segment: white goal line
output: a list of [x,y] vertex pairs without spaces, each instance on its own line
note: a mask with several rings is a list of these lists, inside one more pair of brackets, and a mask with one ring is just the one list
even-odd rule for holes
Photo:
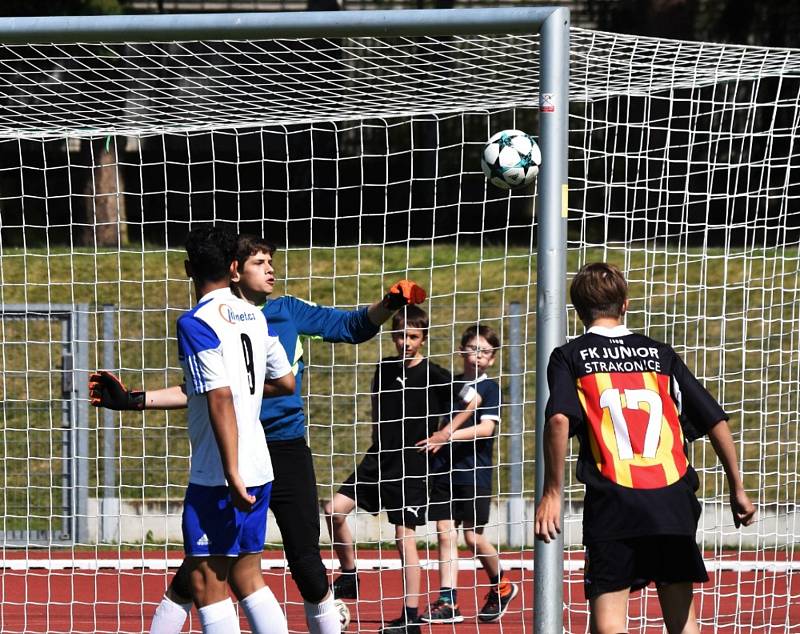
[[[34,560],[12,559],[0,560],[0,569],[12,571],[43,570],[53,571],[72,570],[90,571],[104,569],[114,569],[125,571],[141,569],[154,570],[177,569],[180,565],[183,559],[173,558],[165,559],[153,558],[112,560],[108,559],[38,559]],[[710,571],[730,571],[741,572],[756,571],[781,573],[800,572],[800,560],[778,562],[770,561],[748,560],[750,561],[706,561],[706,568]],[[358,561],[358,570],[399,570],[402,565],[399,559],[364,559]],[[534,563],[531,559],[511,558],[502,558],[504,569],[533,571]],[[262,570],[289,568],[286,559],[262,559]],[[580,571],[584,568],[584,560],[566,560],[563,569],[568,572]],[[477,570],[480,566],[475,560],[464,558],[459,561],[459,570]],[[438,568],[438,560],[420,559],[421,568],[430,570]],[[329,570],[338,570],[338,563],[331,559],[323,559],[323,562]]]

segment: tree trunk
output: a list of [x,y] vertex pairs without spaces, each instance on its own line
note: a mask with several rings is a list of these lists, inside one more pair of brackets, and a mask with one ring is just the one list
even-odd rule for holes
[[84,189],[86,226],[84,228],[81,242],[84,246],[119,247],[128,243],[128,229],[125,203],[123,175],[118,165],[116,137],[102,138],[85,141],[89,155],[89,163],[92,167]]

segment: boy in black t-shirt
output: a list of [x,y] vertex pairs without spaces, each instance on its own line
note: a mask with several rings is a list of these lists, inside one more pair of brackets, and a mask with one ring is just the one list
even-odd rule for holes
[[456,602],[459,558],[457,545],[458,539],[457,527],[462,525],[465,541],[486,571],[491,586],[478,618],[482,622],[493,622],[499,620],[518,591],[518,586],[504,578],[497,551],[483,533],[483,527],[488,523],[494,471],[493,452],[496,429],[500,421],[500,388],[497,382],[489,378],[486,372],[494,363],[501,342],[494,330],[486,325],[468,327],[461,337],[460,348],[464,371],[453,379],[458,393],[455,410],[465,410],[473,399],[477,397],[477,408],[469,417],[451,420],[429,438],[417,444],[434,455],[432,469],[438,473],[432,478],[431,497],[428,518],[437,522],[440,582],[439,597],[421,618],[428,623],[456,623],[464,621]]
[[392,322],[392,339],[399,356],[385,358],[377,365],[372,384],[373,429],[371,445],[354,473],[350,475],[325,509],[334,546],[343,572],[334,582],[333,588],[336,598],[356,598],[358,585],[352,536],[345,518],[356,506],[374,515],[385,508],[389,520],[395,527],[395,536],[403,567],[405,594],[405,613],[380,630],[385,634],[416,634],[420,632],[418,609],[420,590],[420,571],[415,529],[426,522],[428,475],[427,456],[416,449],[417,442],[426,438],[438,428],[441,417],[450,413],[453,399],[453,385],[450,372],[427,360],[421,353],[428,331],[428,315],[417,306],[408,306],[395,315]]
[[655,581],[667,633],[695,634],[699,632],[693,602],[693,583],[709,580],[695,538],[701,508],[695,494],[700,482],[688,459],[688,442],[707,434],[723,466],[731,489],[730,502],[735,526],[752,524],[756,510],[743,488],[726,413],[696,379],[670,346],[629,331],[622,323],[628,304],[626,280],[617,268],[604,262],[585,265],[573,280],[570,292],[573,304],[588,332],[553,351],[548,367],[549,400],[547,404],[544,438],[545,474],[543,494],[535,515],[535,535],[548,543],[560,530],[564,464],[569,436],[578,435],[580,443],[576,477],[586,485],[583,525],[586,551],[585,592],[590,604],[591,632],[616,634],[626,631],[628,593]]

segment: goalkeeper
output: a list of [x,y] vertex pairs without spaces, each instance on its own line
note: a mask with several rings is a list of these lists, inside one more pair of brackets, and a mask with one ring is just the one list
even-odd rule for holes
[[[303,598],[307,624],[310,634],[339,634],[340,626],[319,548],[319,507],[312,457],[305,440],[305,417],[301,394],[304,369],[302,337],[318,337],[330,342],[362,343],[377,334],[381,324],[403,306],[423,302],[425,291],[413,282],[404,280],[394,285],[381,301],[352,312],[315,305],[288,295],[266,301],[273,290],[275,281],[272,262],[275,247],[262,239],[242,234],[237,243],[237,269],[232,277],[234,291],[245,300],[262,306],[271,332],[279,337],[295,373],[296,385],[294,395],[271,398],[262,405],[261,418],[275,473],[270,504],[283,538],[283,545],[291,573]],[[101,372],[90,377],[91,404],[119,410],[165,409],[186,407],[186,397],[183,385],[152,391],[129,391],[109,372]],[[186,569],[181,565],[156,611],[150,632],[154,634],[179,633],[191,607]],[[267,383],[264,388],[264,397],[274,396],[274,389]]]
[[743,488],[726,413],[690,372],[670,346],[628,330],[622,322],[628,307],[627,282],[617,267],[601,262],[582,267],[571,284],[571,301],[588,332],[553,351],[547,368],[550,397],[547,404],[544,440],[545,474],[542,497],[535,514],[535,536],[547,543],[560,532],[563,474],[569,436],[577,434],[581,442],[576,475],[586,486],[583,516],[583,538],[586,548],[585,593],[590,605],[591,632],[616,634],[626,631],[628,594],[655,582],[667,633],[699,634],[693,599],[693,583],[709,580],[695,537],[701,509],[695,493],[700,482],[688,459],[688,442],[707,434],[726,474],[730,489],[730,503],[735,526],[752,524],[756,510]]

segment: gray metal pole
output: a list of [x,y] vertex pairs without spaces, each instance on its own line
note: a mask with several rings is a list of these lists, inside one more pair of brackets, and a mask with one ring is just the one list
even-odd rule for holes
[[72,459],[74,406],[73,398],[74,390],[74,364],[72,344],[71,340],[74,332],[74,318],[70,316],[61,319],[62,367],[62,392],[61,441],[62,470],[60,484],[62,488],[61,495],[63,515],[59,540],[74,539],[74,528],[73,524],[74,512],[73,498],[74,466]]
[[74,327],[72,332],[74,356],[73,379],[73,423],[74,437],[73,450],[74,478],[73,483],[74,497],[75,531],[73,538],[75,542],[85,544],[89,542],[88,525],[89,463],[89,422],[88,365],[89,361],[88,348],[89,337],[88,316],[89,307],[85,304],[79,304],[73,312],[73,321]]
[[[116,416],[112,410],[103,409],[103,490],[102,499],[100,541],[104,543],[119,542],[119,525],[120,501],[117,494],[116,463]],[[114,305],[103,305],[103,367],[107,369],[115,368],[115,357],[114,350],[115,332]]]
[[0,42],[10,44],[14,43],[125,42],[160,40],[203,40],[287,38],[298,37],[341,37],[356,36],[371,37],[390,36],[486,34],[493,33],[529,33],[536,30],[556,9],[546,7],[498,8],[435,10],[315,12],[148,15],[18,17],[0,19]]
[[[539,188],[538,207],[537,307],[536,436],[536,503],[540,500],[544,477],[543,438],[545,405],[549,394],[546,373],[547,364],[552,350],[564,342],[566,331],[565,310],[568,121],[569,99],[569,10],[557,9],[541,27],[540,138],[542,153],[542,169],[538,179]],[[534,633],[539,634],[555,634],[563,631],[563,536],[547,544],[537,541],[535,548],[534,589]]]
[[523,483],[523,391],[524,371],[522,350],[523,346],[521,306],[519,302],[511,302],[509,306],[510,406],[509,445],[510,479],[509,483],[508,516],[508,546],[521,547],[525,545]]

